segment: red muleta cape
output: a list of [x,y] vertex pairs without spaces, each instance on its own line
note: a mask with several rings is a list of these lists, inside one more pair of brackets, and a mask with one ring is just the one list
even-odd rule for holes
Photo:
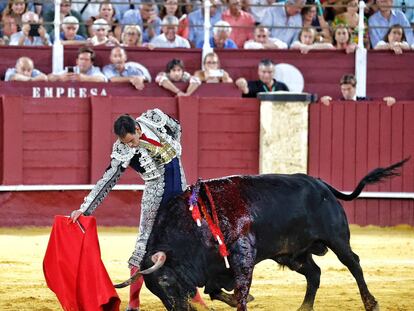
[[84,234],[79,225],[75,223],[69,223],[69,218],[64,216],[55,216],[55,219],[46,252],[43,263],[43,269],[45,278],[48,286],[56,295],[65,311],[118,311],[120,306],[120,300],[115,290],[108,274],[101,259],[100,248],[97,235],[96,220],[94,217],[88,217],[80,216],[79,221],[86,232]]

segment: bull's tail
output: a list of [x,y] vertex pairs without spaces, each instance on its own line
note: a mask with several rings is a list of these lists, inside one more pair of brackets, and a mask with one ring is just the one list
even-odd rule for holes
[[384,179],[401,175],[396,170],[404,165],[410,158],[410,156],[401,161],[393,164],[391,166],[384,168],[377,168],[372,171],[365,176],[359,183],[355,189],[351,194],[345,194],[339,191],[327,183],[323,181],[323,182],[335,196],[336,198],[347,201],[351,201],[359,196],[365,186],[369,184],[373,184],[381,181]]

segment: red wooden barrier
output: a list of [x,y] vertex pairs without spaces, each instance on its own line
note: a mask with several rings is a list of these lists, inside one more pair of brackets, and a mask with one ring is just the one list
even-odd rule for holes
[[242,55],[235,55],[234,51],[226,50],[222,50],[218,53],[224,68],[228,70],[233,78],[244,76],[244,77],[257,79],[257,66],[260,60],[266,58],[271,59],[275,64],[283,63],[287,63],[295,66],[300,70],[304,78],[305,83],[304,90],[306,92],[319,94],[319,96],[328,95],[335,97],[340,97],[339,82],[342,75],[346,73],[353,73],[355,64],[355,55],[341,52],[313,51],[308,54],[302,54],[298,51],[266,50],[247,50],[243,51]]
[[[328,107],[318,104],[310,105],[309,154],[309,164],[308,171],[310,175],[318,176],[340,190],[352,190],[363,176],[369,171],[379,166],[383,167],[414,154],[414,146],[412,139],[414,132],[414,124],[411,119],[414,115],[414,106],[410,103],[399,102],[392,107],[387,107],[383,102],[350,102],[346,103],[337,102]],[[344,203],[350,222],[361,224],[391,225],[399,223],[408,223],[414,226],[413,205],[413,200],[384,200],[369,199]],[[407,163],[402,171],[402,177],[398,177],[385,182],[367,187],[365,191],[406,192],[414,192],[414,163],[412,160]]]
[[[112,123],[118,115],[127,112],[135,116],[150,108],[157,107],[180,120],[183,130],[183,162],[189,183],[194,183],[198,177],[208,178],[240,173],[253,174],[258,171],[258,156],[259,106],[257,100],[251,99],[186,97],[180,98],[164,97],[93,97],[80,100],[68,99],[33,99],[26,97],[5,97],[3,102],[4,138],[7,145],[2,166],[4,170],[3,184],[65,184],[96,183],[109,163],[111,148],[115,137],[112,133]],[[52,191],[48,192],[12,192],[0,193],[0,226],[41,225],[50,225],[54,214],[67,214],[72,210],[78,208],[87,192],[83,191]],[[139,217],[139,203],[141,192],[112,191],[97,212],[101,225],[137,225]],[[127,170],[119,182],[137,184],[141,181],[133,170]]]
[[219,98],[200,98],[199,129],[198,151],[199,157],[199,170],[198,175],[203,178],[210,178],[238,174],[256,174],[259,169],[259,132],[260,128],[259,109],[259,104],[257,100],[251,99],[231,99],[224,101]]
[[[79,208],[88,191],[29,191],[27,192],[0,192],[0,227],[23,226],[52,226],[54,215],[69,215],[71,211]],[[108,226],[138,226],[140,214],[140,203],[143,192],[137,191],[112,191],[105,199],[93,215],[97,217],[99,225]]]
[[[338,85],[340,77],[344,74],[355,72],[355,54],[348,55],[341,51],[312,51],[307,54],[302,54],[298,51],[250,50],[217,50],[220,58],[222,67],[229,72],[234,79],[243,76],[249,79],[257,79],[257,63],[264,58],[268,58],[277,63],[288,63],[297,67],[303,74],[305,81],[304,91],[321,95],[330,95],[335,98],[340,96]],[[388,51],[370,51],[368,53],[368,78],[367,89],[369,97],[378,98],[385,96],[393,96],[400,100],[410,100],[414,99],[412,88],[414,60],[414,52],[406,52],[402,55],[394,55]],[[201,68],[201,49],[174,49],[173,53],[168,49],[157,49],[150,51],[145,48],[127,49],[129,60],[139,62],[146,66],[153,77],[159,72],[165,70],[167,62],[173,58],[183,59],[187,70],[191,73]],[[0,77],[2,78],[7,68],[14,67],[17,58],[21,56],[29,56],[34,60],[36,68],[50,74],[52,67],[51,47],[0,47]],[[96,52],[96,65],[101,67],[109,63],[109,47],[97,47]],[[65,47],[64,66],[74,65],[78,47]],[[0,86],[0,94],[3,94],[1,84]]]
[[[111,129],[113,121],[119,114],[127,112],[135,116],[149,108],[158,107],[180,120],[184,131],[182,139],[184,148],[183,160],[189,182],[194,182],[197,177],[210,178],[234,174],[255,174],[258,170],[259,105],[256,100],[230,98],[168,97],[95,97],[84,99],[34,99],[26,97],[4,96],[2,100],[2,125],[0,131],[2,144],[0,148],[2,184],[66,184],[95,183],[108,164],[112,144],[115,138]],[[414,104],[401,102],[389,108],[383,102],[355,103],[337,102],[328,107],[316,103],[310,106],[309,148],[309,174],[322,178],[341,190],[351,190],[368,171],[376,167],[388,165],[410,155],[414,155],[414,122]],[[351,223],[389,225],[400,223],[414,224],[414,211],[413,200],[389,200],[362,199],[344,206]],[[30,198],[39,198],[39,194],[20,193],[0,193],[0,219],[8,219],[9,209],[17,208],[16,215],[23,212],[18,209],[37,205],[39,214],[43,219],[36,222],[46,224],[51,220],[49,209],[63,211],[78,207],[85,192],[77,192],[72,196],[66,192],[55,192],[54,199],[44,198],[43,204],[30,202]],[[402,176],[385,183],[368,187],[368,191],[414,192],[414,160],[404,167]],[[113,192],[114,200],[105,200],[106,205],[126,205],[133,209],[138,205],[136,194],[123,196]],[[138,183],[137,173],[130,171],[123,176],[121,183]],[[31,219],[22,217],[20,224],[30,224]]]
[[89,110],[88,99],[77,100],[71,99],[34,99],[27,97],[3,96],[3,133],[4,153],[2,161],[3,171],[3,184],[70,184],[89,183],[89,135]]
[[367,77],[368,81],[367,88],[367,92],[368,96],[380,98],[387,96],[395,96],[396,98],[405,100],[414,98],[413,82],[414,78],[413,66],[414,58],[413,52],[405,53],[401,55],[396,55],[390,51],[387,51],[378,53],[376,52],[368,52],[368,58]]
[[3,148],[4,143],[3,142],[3,138],[4,134],[3,133],[4,129],[3,112],[3,105],[2,103],[3,97],[0,97],[0,120],[2,120],[2,123],[1,121],[2,126],[0,126],[0,164],[1,162],[0,169],[0,184],[3,184],[3,168],[4,164],[2,162],[4,158],[4,152]]
[[[175,95],[161,87],[155,83],[146,83],[144,89],[140,91],[136,90],[130,83],[95,83],[47,82],[19,82],[0,82],[0,95],[18,95],[36,98],[84,98],[92,96],[98,96],[102,97],[111,96],[123,96],[166,97],[175,97]],[[234,84],[223,83],[219,85],[210,83],[201,85],[193,94],[193,96],[209,97],[216,96],[241,98],[241,93]],[[189,84],[183,83],[176,84],[181,90],[185,90]]]
[[[112,145],[116,138],[112,131],[113,122],[121,114],[128,113],[136,117],[148,109],[157,107],[181,121],[184,133],[182,141],[184,147],[183,160],[189,182],[195,182],[199,176],[208,178],[240,173],[252,174],[258,171],[259,104],[257,100],[220,97],[210,98],[188,97],[183,98],[163,97],[93,97],[82,99],[35,99],[27,97],[3,96],[4,123],[3,127],[4,153],[2,160],[3,175],[2,184],[84,184],[95,183],[102,175],[105,169],[109,164]],[[137,184],[137,174],[131,170],[122,177],[120,183]]]

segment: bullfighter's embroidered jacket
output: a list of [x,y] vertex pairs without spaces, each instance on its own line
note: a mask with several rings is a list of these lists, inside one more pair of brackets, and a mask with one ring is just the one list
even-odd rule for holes
[[153,223],[164,194],[165,184],[164,177],[166,165],[177,157],[181,178],[180,182],[182,191],[186,188],[186,182],[180,159],[182,150],[180,141],[181,135],[181,127],[177,120],[170,117],[157,108],[146,112],[136,119],[136,121],[145,135],[151,137],[160,142],[161,146],[159,147],[141,140],[138,147],[132,148],[118,140],[114,143],[111,155],[111,162],[103,176],[96,184],[90,193],[85,198],[83,203],[80,208],[85,215],[89,215],[93,213],[117,182],[127,167],[130,166],[137,171],[145,182],[145,188],[142,199],[141,206],[141,218],[138,238],[135,250],[129,261],[130,265],[139,266],[145,252],[146,243],[152,228]]

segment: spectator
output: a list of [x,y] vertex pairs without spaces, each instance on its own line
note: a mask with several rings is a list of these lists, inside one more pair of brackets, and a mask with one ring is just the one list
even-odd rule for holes
[[115,11],[112,4],[110,0],[106,0],[100,3],[99,8],[99,14],[96,16],[92,16],[87,22],[89,37],[91,37],[94,35],[93,26],[94,22],[99,19],[103,19],[108,23],[109,27],[108,36],[110,37],[114,37],[118,40],[122,39],[121,38],[121,25],[120,27],[119,22],[115,17]]
[[124,27],[121,37],[122,46],[127,47],[138,47],[142,46],[142,34],[141,29],[139,25],[128,25]]
[[261,24],[270,28],[271,28],[271,36],[279,39],[286,43],[289,47],[294,41],[298,40],[298,35],[302,26],[302,17],[300,13],[302,9],[305,4],[306,0],[286,0],[286,2],[282,4],[279,4],[268,9],[263,18]]
[[[156,83],[178,96],[189,96],[200,86],[201,82],[198,78],[192,76],[184,70],[184,64],[182,60],[176,59],[172,59],[167,65],[166,72],[159,72],[155,80]],[[184,82],[189,84],[185,92],[182,91],[173,84],[178,82]]]
[[261,26],[259,26],[255,28],[254,33],[254,39],[245,42],[244,47],[246,49],[287,49],[287,44],[280,40],[275,38],[270,38],[270,33],[268,28]]
[[[213,36],[210,40],[210,45],[212,48],[227,49],[237,49],[237,45],[236,44],[230,37],[232,30],[228,22],[223,21],[219,21],[214,25],[213,30]],[[198,48],[202,48],[204,44],[204,40],[199,42],[199,43],[196,47]]]
[[205,55],[203,63],[204,70],[199,70],[194,73],[194,76],[202,82],[211,83],[218,83],[222,82],[227,83],[232,83],[233,81],[227,72],[220,68],[220,63],[217,53],[212,52]]
[[394,51],[395,54],[402,54],[404,49],[405,50],[410,50],[410,47],[406,40],[404,29],[403,30],[402,26],[397,24],[390,27],[390,28],[383,39],[383,40],[379,41],[377,45],[375,46],[375,50],[390,50]]
[[229,23],[233,30],[231,33],[230,37],[236,44],[238,48],[243,48],[244,43],[248,40],[251,40],[253,37],[253,31],[255,24],[255,20],[253,16],[249,13],[242,11],[241,6],[241,0],[228,0],[228,9],[222,13],[222,20]]
[[9,45],[17,46],[47,46],[51,45],[50,38],[42,24],[39,19],[38,15],[33,12],[29,11],[23,14],[22,19],[23,26],[21,31],[16,33],[11,36]]
[[333,38],[333,46],[338,50],[344,50],[347,54],[355,52],[357,46],[356,44],[351,42],[351,34],[349,30],[345,25],[341,24],[337,25],[337,26],[334,31]]
[[236,85],[242,93],[242,97],[256,98],[258,93],[261,92],[287,91],[289,91],[288,87],[284,83],[276,81],[274,77],[275,73],[275,65],[270,59],[264,59],[259,62],[258,69],[258,74],[259,80],[248,81],[244,78],[240,78],[236,81]]
[[161,20],[157,14],[157,9],[154,0],[141,0],[140,10],[134,9],[129,10],[125,12],[122,21],[121,25],[139,25],[143,33],[143,42],[146,43],[151,42],[152,38],[160,34],[161,30]]
[[38,70],[34,68],[33,62],[30,58],[26,57],[20,57],[17,61],[15,67],[7,69],[5,76],[5,81],[47,81],[47,76]]
[[270,6],[274,5],[276,1],[274,0],[248,0],[247,3],[248,6],[247,9],[253,16],[258,24],[262,23],[262,18],[263,20],[264,15],[269,8]]
[[[189,35],[188,40],[196,47],[202,47],[204,40],[204,8],[202,7],[192,12],[188,15],[189,23]],[[220,6],[218,6],[218,0],[210,0],[211,4],[210,9],[210,24],[214,25],[221,20],[222,10]],[[214,36],[213,35],[213,31],[214,30],[210,29],[210,37]]]
[[49,74],[48,77],[49,81],[58,81],[65,82],[69,81],[74,82],[107,82],[107,78],[105,76],[98,67],[93,66],[95,59],[95,52],[89,47],[81,47],[78,51],[75,67],[69,67],[64,71],[58,74]]
[[72,9],[79,13],[80,14],[83,21],[87,21],[88,20],[93,16],[95,16],[99,14],[99,3],[103,1],[99,0],[95,1],[83,0],[81,0],[83,1],[77,1],[73,2]]
[[[334,0],[319,0],[322,4],[324,11],[324,16],[328,23],[332,23],[335,17],[336,16],[340,14],[345,12],[346,8],[342,5],[342,1]],[[373,6],[375,0],[368,0],[366,1],[365,1],[368,7]]]
[[25,0],[9,0],[6,7],[3,12],[1,21],[3,25],[3,35],[8,38],[13,34],[21,31],[22,21],[22,15],[29,9]]
[[123,17],[125,12],[131,9],[134,9],[140,5],[141,1],[142,0],[111,0],[111,2],[113,5],[115,12],[116,16],[115,14],[117,20],[122,21]]
[[[350,31],[351,35],[351,42],[358,44],[358,25],[359,21],[358,6],[358,0],[345,0],[344,5],[346,5],[346,12],[336,15],[332,25],[334,28],[340,24],[346,25]],[[364,27],[365,25],[364,34],[364,46],[368,49],[370,45],[369,42],[369,38],[367,28],[368,21],[364,16]]]
[[414,0],[394,0],[394,5],[400,10],[404,13],[411,26],[414,27]]
[[[365,97],[356,97],[356,88],[357,82],[355,76],[352,74],[345,74],[340,81],[340,86],[342,97],[340,100],[345,101],[364,101],[368,99]],[[394,97],[388,96],[383,98],[383,100],[388,106],[392,106],[396,101]],[[332,97],[328,96],[322,96],[321,101],[324,105],[329,106],[331,101],[332,101]]]
[[306,54],[311,50],[333,49],[335,49],[333,45],[330,43],[323,43],[315,42],[316,36],[316,32],[314,28],[312,28],[304,27],[301,31],[299,35],[299,41],[295,41],[291,46],[291,49],[296,49],[300,50],[302,54]]
[[186,14],[188,14],[201,8],[202,8],[202,0],[182,0],[183,9],[183,13]]
[[332,40],[330,32],[330,28],[323,15],[323,10],[320,6],[319,9],[315,3],[310,3],[303,7],[301,11],[302,21],[302,26],[309,28],[314,28],[316,32],[316,37],[315,42],[332,42]]
[[151,44],[155,47],[164,48],[191,48],[190,44],[187,39],[182,37],[177,34],[179,22],[177,17],[173,16],[165,16],[162,22],[162,31],[163,33],[155,37],[151,40]]
[[160,13],[160,18],[163,19],[167,16],[174,16],[178,18],[179,22],[177,34],[182,37],[187,39],[189,34],[189,30],[187,14],[183,14],[183,6],[179,6],[178,4],[178,0],[164,0],[164,6],[161,8]]
[[404,29],[408,44],[413,44],[413,32],[411,26],[403,12],[399,10],[392,9],[393,4],[393,0],[377,0],[379,10],[369,18],[368,22],[370,31],[369,30],[369,35],[371,42],[371,46],[374,47],[378,44],[379,41],[383,39],[386,34],[388,29],[393,25],[397,24],[401,25]]
[[[60,39],[63,45],[77,45],[86,42],[86,39],[82,36],[77,34],[77,33],[79,29],[79,22],[75,16],[68,15],[63,19],[61,29],[62,27],[62,31],[60,34]],[[51,38],[52,41],[54,41],[54,33],[52,33]]]
[[114,47],[111,51],[110,56],[110,60],[111,64],[106,65],[103,69],[103,72],[107,79],[112,82],[128,82],[132,84],[137,90],[142,90],[144,87],[144,82],[151,82],[151,77],[148,71],[145,67],[140,64],[133,62],[127,62],[127,55],[125,51],[122,47]]
[[93,37],[89,39],[90,43],[94,46],[104,45],[109,46],[119,45],[119,44],[118,40],[114,37],[113,36],[109,36],[110,27],[108,23],[105,19],[98,19],[94,21],[92,28],[94,33]]
[[[85,39],[89,37],[88,36],[85,25],[80,14],[76,11],[72,9],[72,0],[62,0],[60,7],[60,18],[62,22],[66,16],[71,16],[75,17],[78,21],[78,30],[77,34],[81,36]],[[44,18],[45,27],[48,33],[52,36],[54,33],[54,14],[55,16],[54,5],[53,8],[45,13],[43,18]]]

